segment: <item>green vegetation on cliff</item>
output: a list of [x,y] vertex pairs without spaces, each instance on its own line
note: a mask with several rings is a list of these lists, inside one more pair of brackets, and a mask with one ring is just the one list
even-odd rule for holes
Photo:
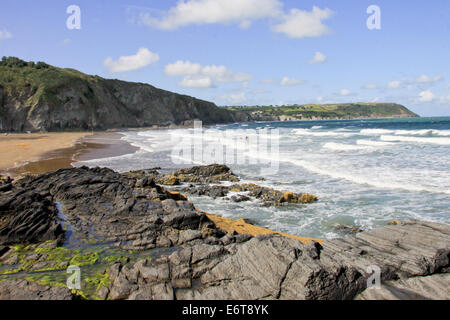
[[417,115],[401,105],[393,103],[364,103],[331,104],[310,104],[300,105],[278,106],[245,106],[227,107],[231,111],[247,112],[253,120],[298,120],[321,119],[341,119],[364,118],[377,118],[400,117],[417,117]]
[[34,131],[41,130],[50,131],[104,129],[113,128],[181,125],[198,118],[206,124],[224,123],[236,121],[231,112],[214,104],[209,102],[159,89],[147,84],[105,79],[98,76],[91,76],[72,69],[65,69],[51,66],[43,62],[27,62],[14,57],[3,57],[0,63],[0,130],[9,131]]

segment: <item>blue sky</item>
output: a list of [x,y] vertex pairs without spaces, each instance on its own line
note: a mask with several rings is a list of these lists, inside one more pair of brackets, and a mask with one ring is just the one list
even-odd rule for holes
[[[276,105],[296,103],[335,103],[365,101],[392,102],[401,103],[423,116],[450,115],[450,2],[446,0],[422,1],[353,0],[327,1],[247,0],[121,1],[92,0],[50,1],[15,0],[2,2],[0,14],[0,56],[17,56],[25,60],[42,61],[61,67],[72,67],[89,74],[151,84],[159,88],[190,95],[222,105]],[[370,30],[365,23],[370,15],[366,11],[370,5],[378,5],[381,13],[381,30]],[[67,29],[66,22],[70,15],[65,12],[70,5],[77,5],[81,11],[81,29]]]

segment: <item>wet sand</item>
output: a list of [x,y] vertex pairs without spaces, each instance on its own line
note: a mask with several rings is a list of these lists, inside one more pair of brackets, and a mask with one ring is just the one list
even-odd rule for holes
[[20,135],[3,136],[0,140],[0,147],[4,150],[13,150],[3,155],[0,164],[0,174],[15,177],[30,174],[38,174],[56,170],[63,168],[70,168],[75,161],[80,160],[87,160],[107,157],[118,156],[123,154],[134,153],[138,148],[132,146],[121,139],[122,134],[113,132],[101,132],[99,133],[60,133]]

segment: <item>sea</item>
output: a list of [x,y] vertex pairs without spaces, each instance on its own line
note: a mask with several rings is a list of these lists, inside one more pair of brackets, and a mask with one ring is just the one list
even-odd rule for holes
[[374,119],[239,123],[201,128],[198,122],[195,128],[122,132],[122,139],[139,148],[137,152],[120,156],[76,162],[75,166],[108,167],[120,172],[157,167],[163,172],[169,172],[179,168],[216,163],[227,164],[243,183],[254,183],[284,191],[315,194],[320,200],[312,204],[291,204],[284,206],[264,206],[258,199],[237,203],[219,198],[188,196],[198,209],[235,219],[244,217],[261,226],[296,235],[326,239],[342,236],[342,225],[367,230],[381,226],[393,220],[416,219],[446,223],[450,223],[450,117],[428,118]]

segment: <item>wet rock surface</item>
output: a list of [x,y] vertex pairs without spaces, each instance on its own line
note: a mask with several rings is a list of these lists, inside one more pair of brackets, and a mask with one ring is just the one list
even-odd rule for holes
[[[227,185],[220,185],[221,182],[240,182],[239,177],[234,174],[229,167],[223,165],[213,164],[211,165],[194,167],[180,170],[166,174],[159,173],[158,168],[128,172],[127,176],[151,179],[156,183],[171,186],[178,186],[184,183],[190,183],[187,186],[171,187],[175,190],[182,193],[200,196],[208,196],[214,198],[222,198],[236,202],[250,201],[252,198],[260,200],[264,206],[279,206],[288,203],[312,203],[318,200],[316,196],[305,193],[284,192],[252,183]],[[238,192],[246,194],[236,194],[230,197],[226,196],[231,192]]]
[[248,183],[246,184],[234,184],[229,186],[217,185],[209,186],[211,185],[191,185],[178,189],[176,189],[184,193],[201,196],[208,196],[214,198],[226,197],[231,192],[235,192],[246,193],[244,194],[235,194],[228,199],[235,202],[247,201],[252,199],[257,199],[261,201],[263,206],[280,206],[284,204],[292,203],[301,204],[312,203],[318,201],[317,197],[313,195],[305,193],[301,193],[285,192],[267,187],[260,186],[252,183]]
[[[101,260],[110,262],[91,282],[98,298],[115,300],[130,299],[337,299],[371,298],[367,292],[367,280],[371,274],[369,267],[377,266],[381,270],[381,283],[395,282],[404,287],[421,285],[421,279],[450,273],[450,225],[417,221],[399,221],[378,229],[349,235],[340,239],[303,243],[297,240],[276,235],[256,236],[226,233],[218,229],[205,214],[196,210],[183,194],[167,190],[159,185],[147,174],[120,174],[108,169],[83,167],[58,171],[15,181],[10,191],[0,193],[0,215],[2,219],[0,250],[0,266],[20,264],[32,270],[67,267],[67,263],[94,266]],[[132,260],[122,257],[102,258],[95,254],[79,254],[75,256],[67,249],[59,247],[64,230],[56,234],[54,226],[61,228],[61,223],[69,224],[74,232],[97,238],[115,248],[138,250],[149,255],[145,257]],[[0,299],[51,299],[72,298],[64,289],[51,285],[40,285],[28,280],[0,281]],[[261,191],[264,196],[279,203],[281,198],[299,201],[303,195]],[[34,242],[22,253],[12,244]],[[261,190],[252,186],[244,187],[250,195]],[[70,257],[65,260],[53,263],[52,256]],[[204,175],[215,175],[215,169],[209,168]],[[235,189],[235,185],[226,188]]]
[[132,171],[126,174],[133,177],[151,177],[156,183],[166,185],[178,185],[185,182],[196,183],[217,183],[225,181],[229,181],[236,182],[240,179],[232,172],[230,168],[224,165],[212,164],[213,165],[197,166],[185,169],[181,169],[171,173],[166,174],[162,174],[157,171],[161,168],[156,168],[145,170]]
[[62,218],[58,213],[57,203],[66,220],[76,230],[85,234],[112,242],[117,246],[127,249],[148,249],[179,244],[178,234],[181,230],[194,229],[201,231],[205,237],[216,232],[213,223],[202,213],[197,212],[191,203],[178,193],[172,193],[155,184],[151,178],[131,178],[108,169],[81,167],[83,168],[65,169],[33,177],[27,177],[16,182],[11,191],[0,194],[0,216],[2,220],[2,226],[0,230],[0,244],[23,243],[34,243],[63,237],[64,233],[59,222]]

